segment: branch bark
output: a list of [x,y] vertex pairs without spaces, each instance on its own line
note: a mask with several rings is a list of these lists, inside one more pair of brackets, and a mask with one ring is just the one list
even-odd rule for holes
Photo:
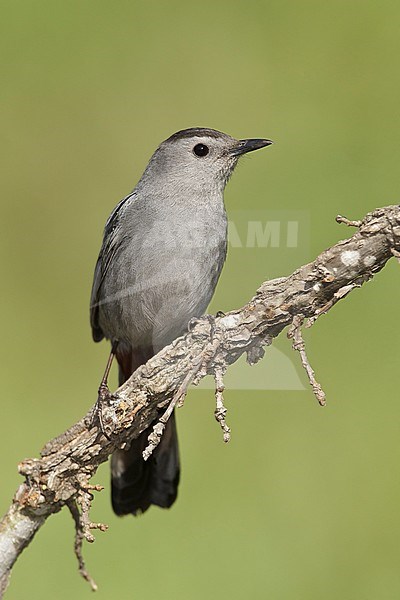
[[102,420],[107,436],[103,434],[93,418],[94,408],[82,419],[63,434],[47,443],[38,459],[28,459],[19,464],[19,472],[25,479],[19,488],[8,511],[0,523],[0,598],[6,588],[13,564],[49,516],[67,505],[72,513],[76,526],[75,548],[81,573],[95,589],[95,584],[86,571],[81,552],[83,540],[94,541],[91,529],[106,530],[106,525],[90,522],[89,513],[94,491],[99,491],[102,487],[89,485],[89,481],[99,467],[116,448],[124,448],[154,421],[158,420],[144,454],[148,457],[160,439],[166,421],[173,407],[182,405],[188,386],[197,384],[206,374],[213,374],[216,384],[216,418],[222,428],[225,441],[229,441],[230,431],[225,421],[226,411],[223,402],[223,376],[227,368],[245,352],[250,365],[263,358],[265,347],[287,327],[295,349],[299,351],[313,390],[320,404],[325,404],[325,396],[308,361],[301,332],[304,321],[310,326],[350,292],[370,279],[383,268],[391,257],[400,258],[400,205],[373,210],[361,221],[350,221],[344,217],[337,217],[337,221],[359,229],[351,238],[339,242],[319,255],[314,261],[301,267],[289,276],[264,282],[250,301],[240,309],[213,317],[209,315],[189,324],[188,333],[175,341],[137,370],[126,383],[117,390],[102,411]]

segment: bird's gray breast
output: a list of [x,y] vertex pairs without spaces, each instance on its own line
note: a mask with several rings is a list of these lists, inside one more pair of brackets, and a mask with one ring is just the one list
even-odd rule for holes
[[175,202],[168,205],[159,200],[138,198],[126,208],[115,231],[115,252],[102,285],[99,312],[100,325],[106,337],[133,345],[151,345],[156,351],[184,332],[190,319],[204,314],[214,292],[226,255],[227,233],[227,222],[222,196],[194,202]]

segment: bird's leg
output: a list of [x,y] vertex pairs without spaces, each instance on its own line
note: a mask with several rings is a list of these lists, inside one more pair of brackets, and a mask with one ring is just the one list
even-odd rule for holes
[[98,391],[98,400],[102,401],[106,400],[111,396],[110,391],[108,385],[108,379],[112,364],[115,355],[116,349],[116,344],[113,344],[110,353],[106,366]]
[[106,432],[103,422],[102,413],[103,406],[111,397],[111,393],[108,386],[108,379],[114,357],[115,357],[118,342],[113,342],[106,366],[98,391],[98,395],[96,403],[94,408],[91,426],[97,418],[100,425],[101,430],[104,435],[109,439],[109,437]]

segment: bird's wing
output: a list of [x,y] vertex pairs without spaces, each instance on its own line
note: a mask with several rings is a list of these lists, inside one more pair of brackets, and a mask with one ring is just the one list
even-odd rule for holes
[[92,329],[92,334],[94,341],[101,341],[104,335],[99,323],[98,315],[99,311],[99,303],[101,299],[101,295],[100,290],[106,274],[118,248],[116,241],[122,215],[127,205],[134,201],[135,193],[133,192],[118,203],[108,219],[105,226],[102,244],[95,268],[90,303],[90,321]]

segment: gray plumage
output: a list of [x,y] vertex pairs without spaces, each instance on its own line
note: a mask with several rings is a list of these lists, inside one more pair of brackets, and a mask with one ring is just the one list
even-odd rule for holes
[[[227,245],[227,219],[223,199],[224,188],[241,154],[271,144],[269,140],[237,140],[213,129],[195,128],[175,133],[157,148],[134,191],[120,202],[109,217],[105,227],[103,242],[95,270],[91,301],[91,322],[94,341],[108,338],[115,345],[120,371],[120,383],[126,380],[139,365],[186,331],[190,319],[204,314],[213,294],[225,260]],[[112,457],[112,485],[113,507],[117,514],[144,512],[152,504],[167,507],[175,501],[179,476],[179,461],[175,423],[173,417],[169,422],[160,444],[145,464],[141,454],[146,444],[148,430],[135,440],[128,451],[117,451]]]

